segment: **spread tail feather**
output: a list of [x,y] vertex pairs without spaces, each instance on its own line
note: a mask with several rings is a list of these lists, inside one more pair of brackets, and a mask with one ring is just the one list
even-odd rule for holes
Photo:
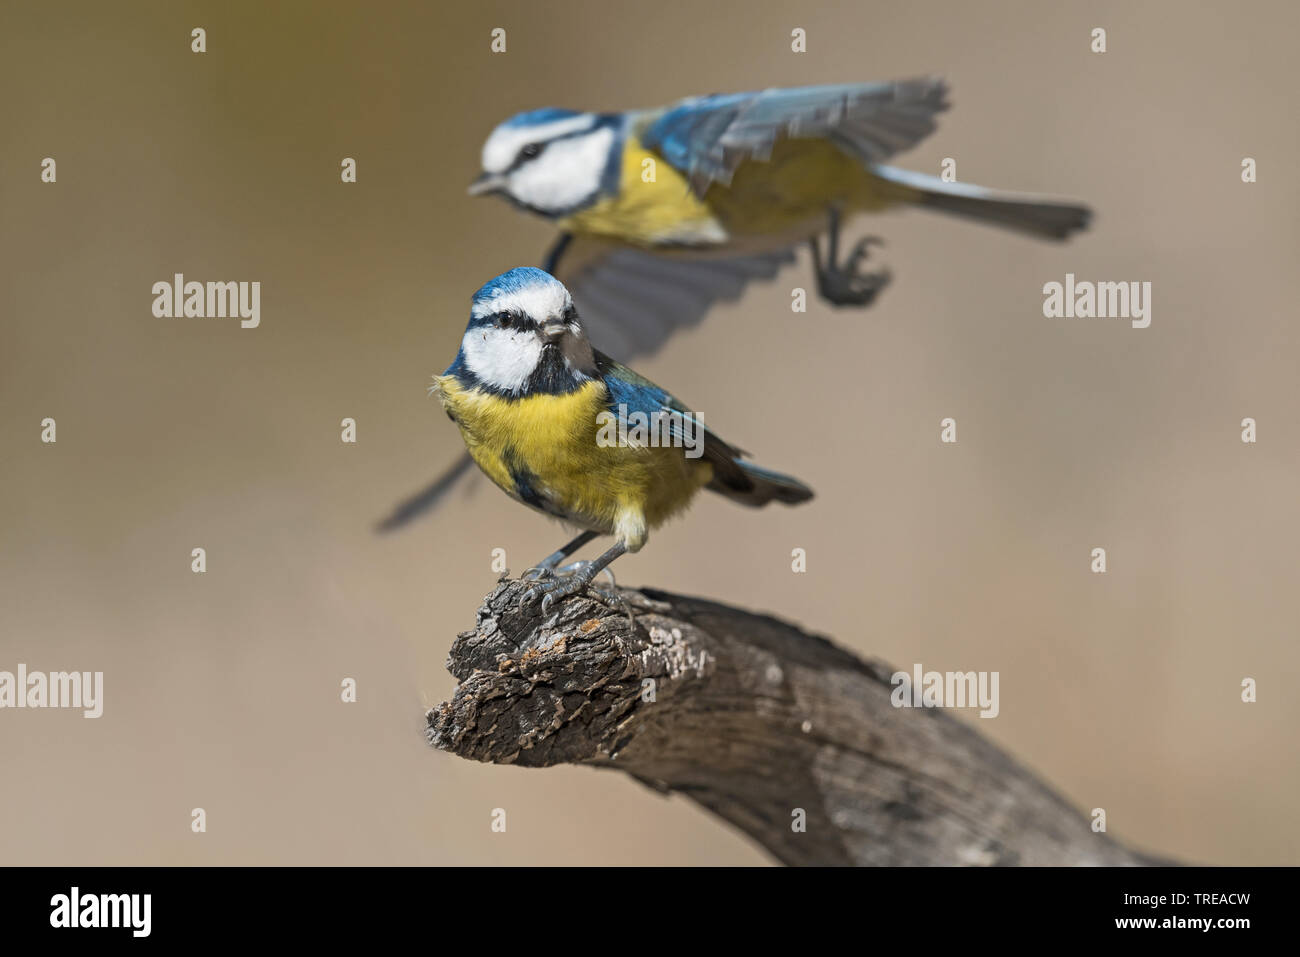
[[1088,206],[1044,198],[1035,195],[1003,192],[955,182],[946,182],[936,177],[884,166],[873,166],[871,172],[888,183],[903,187],[906,198],[917,205],[928,207],[990,224],[1002,226],[1044,238],[1063,239],[1089,225],[1092,213]]
[[753,507],[761,507],[773,500],[792,505],[807,501],[813,497],[813,491],[796,479],[737,459],[731,459],[727,468],[719,468],[715,462],[715,475],[707,487],[738,503]]

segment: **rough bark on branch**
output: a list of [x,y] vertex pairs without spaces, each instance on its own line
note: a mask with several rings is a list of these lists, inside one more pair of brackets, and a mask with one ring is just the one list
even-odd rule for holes
[[[1115,865],[1153,863],[1100,833],[1058,795],[967,724],[936,708],[895,708],[890,701],[892,668],[856,656],[782,621],[708,601],[648,590],[621,590],[635,612],[635,631],[625,613],[588,596],[571,597],[544,616],[536,606],[519,609],[524,583],[504,579],[486,599],[473,630],[456,637],[447,666],[460,682],[452,699],[427,713],[429,739],[436,747],[476,761],[537,767],[568,763],[617,769],[662,792],[677,791],[737,827],[784,864],[863,865]],[[792,828],[796,808],[806,812],[806,831]]]

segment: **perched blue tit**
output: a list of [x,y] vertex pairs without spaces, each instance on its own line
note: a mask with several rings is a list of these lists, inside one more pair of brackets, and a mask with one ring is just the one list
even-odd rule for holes
[[[945,83],[935,77],[897,82],[821,86],[695,97],[658,109],[603,114],[551,108],[520,113],[493,129],[482,148],[482,174],[470,188],[472,195],[501,195],[519,208],[553,221],[560,232],[541,265],[566,283],[583,307],[584,323],[594,344],[625,359],[654,352],[676,329],[697,323],[716,302],[739,299],[750,281],[773,278],[804,242],[810,245],[818,293],[832,305],[868,306],[891,277],[887,269],[864,268],[874,236],[862,239],[840,259],[840,226],[851,215],[909,206],[932,209],[1047,239],[1062,239],[1089,224],[1087,206],[957,183],[885,165],[884,160],[915,145],[935,128],[937,115],[947,107]],[[471,466],[464,456],[436,481],[398,505],[379,528],[398,529],[435,505]]]
[[[470,319],[454,362],[431,387],[462,436],[471,458],[492,481],[518,502],[582,530],[581,534],[528,571],[537,581],[524,595],[524,602],[541,600],[544,612],[558,599],[581,590],[622,553],[639,551],[653,529],[687,507],[703,487],[755,508],[774,500],[791,505],[811,499],[812,491],[797,480],[743,461],[741,452],[704,427],[698,416],[667,392],[592,347],[568,290],[555,278],[538,268],[520,267],[492,279],[473,295]],[[615,544],[593,561],[575,563],[561,576],[556,571],[569,556],[598,535],[613,535]]]

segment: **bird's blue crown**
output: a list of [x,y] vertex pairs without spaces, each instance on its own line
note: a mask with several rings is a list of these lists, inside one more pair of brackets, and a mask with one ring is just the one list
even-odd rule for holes
[[537,288],[545,286],[557,287],[563,291],[563,285],[549,273],[537,267],[516,267],[495,277],[487,282],[474,293],[471,303],[478,305],[505,295],[518,293],[530,288]]
[[501,125],[505,127],[523,127],[540,125],[583,115],[577,111],[561,108],[547,107],[521,112],[511,117]]

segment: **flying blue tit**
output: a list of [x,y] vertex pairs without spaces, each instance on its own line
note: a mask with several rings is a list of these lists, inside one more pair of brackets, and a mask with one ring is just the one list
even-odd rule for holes
[[[560,234],[541,266],[565,282],[583,308],[594,343],[625,357],[655,350],[676,327],[696,323],[715,301],[738,298],[750,280],[773,277],[803,243],[810,244],[819,293],[833,305],[867,306],[890,280],[889,271],[863,269],[872,238],[861,241],[841,261],[838,240],[843,221],[854,214],[910,205],[937,210],[1048,239],[1062,239],[1087,225],[1091,212],[1083,205],[971,186],[884,165],[886,158],[912,147],[935,129],[937,115],[947,107],[945,82],[935,77],[887,83],[822,86],[694,97],[657,109],[602,114],[550,108],[520,113],[493,129],[482,147],[482,175],[470,186],[471,195],[497,195],[556,224]],[[825,256],[819,238],[827,233]]]
[[[810,245],[818,293],[832,305],[868,306],[890,279],[888,269],[864,269],[874,237],[861,240],[840,259],[841,223],[854,214],[911,205],[936,210],[1056,241],[1089,224],[1090,210],[1082,205],[951,182],[885,165],[884,160],[913,146],[935,129],[937,115],[947,108],[947,86],[938,78],[924,78],[890,83],[833,85],[694,97],[657,109],[604,114],[551,108],[520,113],[495,128],[482,146],[482,174],[469,189],[472,195],[501,195],[519,208],[554,221],[560,233],[541,264],[567,284],[581,306],[591,341],[624,359],[655,352],[677,328],[697,324],[716,302],[737,300],[751,281],[773,278],[804,242]],[[471,466],[464,456],[436,481],[398,505],[379,527],[384,531],[399,528],[435,505]]]
[[[697,415],[667,392],[592,347],[569,292],[562,283],[541,269],[521,266],[486,282],[473,296],[470,319],[455,360],[432,386],[449,418],[456,424],[472,459],[491,480],[515,500],[581,530],[581,534],[528,571],[537,582],[524,594],[524,603],[541,600],[543,612],[561,597],[581,591],[617,557],[642,548],[650,531],[688,507],[697,491],[705,487],[741,504],[759,507],[773,500],[792,505],[811,499],[813,492],[799,481],[743,461],[741,452],[705,428]],[[599,535],[612,535],[616,542],[595,560],[557,569],[577,550]]]

